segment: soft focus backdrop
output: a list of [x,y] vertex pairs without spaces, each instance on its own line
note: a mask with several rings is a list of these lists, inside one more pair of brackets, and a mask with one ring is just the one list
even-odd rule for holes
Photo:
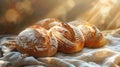
[[111,29],[120,28],[120,0],[0,0],[0,34],[16,34],[20,32],[22,30],[28,26],[33,24],[38,21],[45,18],[57,18],[62,21],[65,22],[69,22],[75,20],[81,20],[79,19],[85,20],[96,25],[100,30],[107,30]]

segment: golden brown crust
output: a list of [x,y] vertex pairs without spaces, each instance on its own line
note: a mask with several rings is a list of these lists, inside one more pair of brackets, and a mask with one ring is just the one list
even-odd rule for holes
[[45,19],[44,19],[36,23],[36,25],[38,25],[48,30],[52,27],[54,26],[58,26],[62,24],[62,22],[57,19],[53,18],[47,18]]
[[18,36],[16,40],[17,40],[17,45],[16,46],[17,50],[23,53],[27,53],[28,54],[36,57],[45,56],[50,56],[54,55],[57,51],[57,42],[55,38],[52,33],[50,33],[45,29],[40,27],[38,28],[31,27],[33,28],[28,28],[21,32]]
[[82,50],[84,45],[84,38],[82,32],[77,29],[77,28],[72,25],[68,24],[64,24],[64,22],[62,26],[55,26],[50,29],[51,32],[54,32],[55,37],[57,38],[58,44],[58,50],[65,53],[74,53]]
[[87,47],[95,48],[103,46],[105,44],[105,40],[102,34],[98,29],[97,27],[92,24],[90,24],[84,21],[80,21],[80,24],[79,21],[76,21],[68,23],[63,23],[57,20],[57,19],[52,18],[48,18],[46,19],[45,19],[41,21],[40,21],[34,25],[22,31],[18,36],[16,40],[17,40],[17,43],[16,48],[22,53],[26,53],[33,56],[37,57],[44,56],[44,57],[47,56],[52,56],[58,51],[56,50],[66,53],[74,53],[82,50],[85,44],[86,48]]
[[95,48],[103,46],[105,44],[102,43],[104,39],[103,40],[103,35],[102,34],[98,29],[97,27],[91,24],[87,23],[88,24],[83,24],[78,26],[78,28],[82,31],[85,38],[85,46],[88,47]]

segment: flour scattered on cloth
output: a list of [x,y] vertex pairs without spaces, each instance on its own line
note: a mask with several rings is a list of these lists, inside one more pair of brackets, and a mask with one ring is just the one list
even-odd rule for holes
[[67,54],[59,52],[54,56],[52,57],[42,57],[36,58],[32,56],[28,56],[27,54],[22,54],[20,53],[16,50],[14,45],[11,45],[16,43],[14,43],[16,36],[11,35],[5,36],[1,35],[0,38],[0,67],[119,67],[120,65],[120,29],[115,29],[117,30],[103,31],[104,36],[107,40],[107,42],[105,46],[103,47],[94,49],[90,48],[85,48],[84,46],[83,50],[77,53],[69,54]]

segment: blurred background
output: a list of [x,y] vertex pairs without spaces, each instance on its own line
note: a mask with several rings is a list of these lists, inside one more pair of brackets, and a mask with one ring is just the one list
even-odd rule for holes
[[22,30],[38,21],[42,19],[49,18],[57,18],[62,21],[64,22],[68,22],[76,20],[80,20],[81,19],[89,22],[90,23],[94,24],[101,30],[108,30],[113,29],[120,28],[120,0],[0,0],[0,34],[17,34]]

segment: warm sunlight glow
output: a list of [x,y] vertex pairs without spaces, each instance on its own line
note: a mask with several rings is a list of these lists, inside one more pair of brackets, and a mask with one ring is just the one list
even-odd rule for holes
[[67,12],[71,10],[75,5],[75,2],[72,0],[67,0],[65,1],[59,5],[54,8],[50,13],[48,13],[46,17],[57,17],[61,15],[62,15],[62,16],[64,20],[66,16],[65,16]]
[[52,60],[52,58],[50,57],[48,57],[46,58],[48,62],[51,62]]
[[[81,15],[81,14],[76,17],[77,20],[78,18],[78,20],[82,18],[83,19],[89,22],[97,25],[101,27],[102,28],[103,27],[103,30],[105,28],[108,29],[112,27],[113,26],[117,26],[118,28],[119,24],[118,26],[118,21],[117,21],[120,17],[120,16],[119,12],[120,14],[119,10],[120,12],[120,8],[119,5],[120,7],[120,2],[117,0],[97,0],[97,2],[93,3],[94,6],[89,10],[85,12],[83,12],[85,13]],[[117,25],[115,25],[116,22]],[[104,27],[102,26],[104,25]]]
[[9,22],[15,22],[20,18],[20,14],[14,9],[10,9],[6,11],[8,12],[5,13],[5,19]]

